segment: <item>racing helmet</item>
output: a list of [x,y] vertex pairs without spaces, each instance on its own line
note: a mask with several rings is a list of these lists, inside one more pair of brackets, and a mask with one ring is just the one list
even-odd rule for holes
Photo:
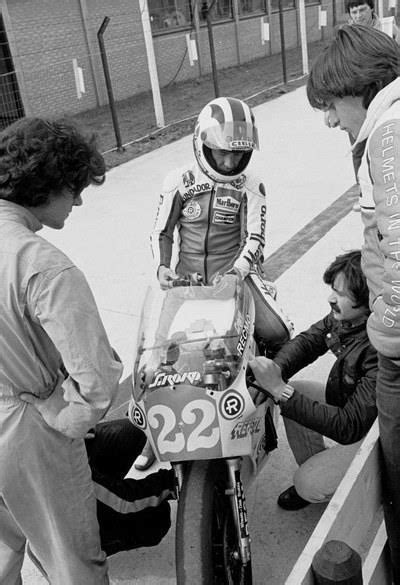
[[[247,104],[241,100],[229,97],[220,97],[211,101],[201,110],[196,123],[193,138],[193,146],[196,159],[201,169],[212,181],[221,182],[232,182],[239,178],[249,163],[253,150],[259,148],[258,135],[253,112]],[[236,168],[226,171],[219,169],[212,155],[211,149],[220,149],[232,152],[243,152],[242,157]]]

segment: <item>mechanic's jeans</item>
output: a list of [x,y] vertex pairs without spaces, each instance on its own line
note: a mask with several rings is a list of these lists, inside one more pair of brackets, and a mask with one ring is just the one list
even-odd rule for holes
[[400,367],[384,356],[379,354],[377,386],[377,402],[380,439],[382,449],[384,470],[383,486],[384,492],[384,503],[385,521],[391,553],[394,584],[400,585]]
[[[362,440],[350,445],[342,445],[335,443],[333,447],[326,448],[323,436],[283,416],[287,438],[295,459],[299,466],[294,475],[294,483],[297,493],[306,500],[313,503],[328,502],[333,495],[347,470]],[[314,400],[325,403],[325,387],[322,383],[305,380],[291,380],[290,384],[299,392]]]
[[48,426],[35,408],[12,397],[1,397],[0,403],[0,585],[21,585],[21,567],[23,562],[26,541],[29,541],[30,551],[35,558],[37,565],[47,577],[51,585],[108,585],[106,554],[101,550],[99,531],[96,514],[96,501],[84,441],[68,438]]

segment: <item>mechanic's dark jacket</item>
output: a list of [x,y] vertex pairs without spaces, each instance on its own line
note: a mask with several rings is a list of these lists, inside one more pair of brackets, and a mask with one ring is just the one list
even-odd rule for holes
[[329,374],[326,386],[326,404],[314,401],[296,391],[287,402],[281,404],[281,414],[342,444],[351,444],[363,438],[372,425],[377,414],[376,399],[377,353],[368,340],[366,329],[367,316],[356,325],[338,321],[330,314],[284,345],[273,359],[281,367],[283,380],[288,380],[297,372],[330,350],[334,353],[337,358]]

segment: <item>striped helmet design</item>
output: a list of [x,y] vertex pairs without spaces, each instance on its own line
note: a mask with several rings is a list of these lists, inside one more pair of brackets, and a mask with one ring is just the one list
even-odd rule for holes
[[[247,166],[253,150],[258,148],[258,135],[254,116],[249,106],[241,100],[229,97],[221,97],[213,100],[206,105],[200,113],[196,124],[193,141],[195,156],[202,170],[214,181],[231,181],[239,177]],[[224,173],[215,168],[215,164],[209,151],[215,149],[234,152],[242,152],[248,155],[242,157],[242,163],[236,172]]]

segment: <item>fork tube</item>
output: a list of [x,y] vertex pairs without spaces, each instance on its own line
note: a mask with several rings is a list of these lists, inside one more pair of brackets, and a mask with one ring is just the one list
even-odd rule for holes
[[240,548],[241,559],[243,564],[247,564],[250,560],[251,556],[250,545],[251,540],[249,535],[248,528],[247,511],[244,491],[242,481],[240,476],[241,458],[233,458],[225,460],[228,467],[229,477],[229,484],[225,492],[230,498],[233,510],[233,514],[235,519],[236,529],[239,537],[238,540]]

